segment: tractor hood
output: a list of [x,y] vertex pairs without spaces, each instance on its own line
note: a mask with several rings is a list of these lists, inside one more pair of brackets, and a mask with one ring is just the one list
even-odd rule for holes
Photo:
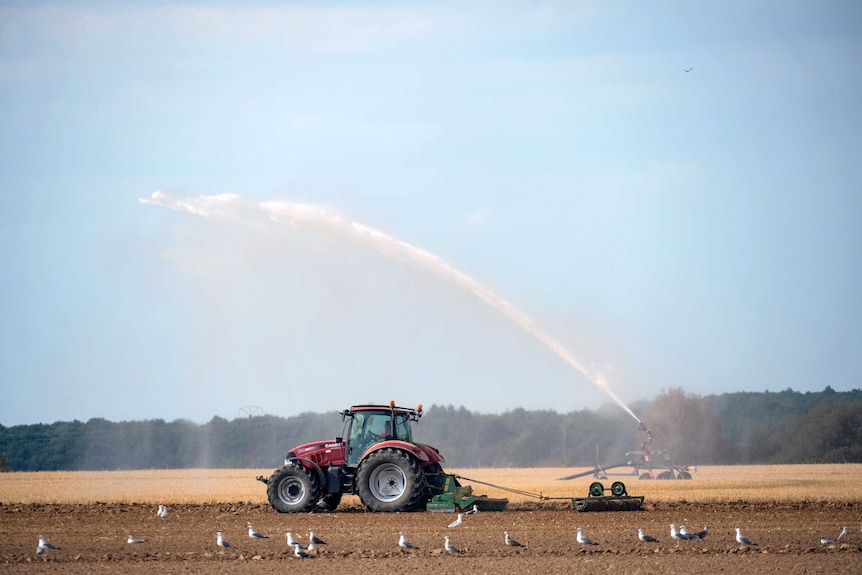
[[327,441],[320,441],[303,444],[292,449],[287,456],[286,461],[292,458],[308,459],[318,464],[326,460],[334,465],[344,461],[345,444],[343,441],[329,440]]

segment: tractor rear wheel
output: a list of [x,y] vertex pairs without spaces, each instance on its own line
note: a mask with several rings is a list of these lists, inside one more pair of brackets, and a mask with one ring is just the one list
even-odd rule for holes
[[289,464],[274,472],[267,484],[267,496],[273,508],[282,513],[308,512],[313,510],[315,505],[320,497],[318,482],[312,471],[300,465]]
[[424,474],[417,460],[403,451],[389,448],[377,451],[369,455],[359,466],[356,477],[357,492],[363,504],[372,511],[381,512],[397,512],[414,510],[421,504],[425,490]]

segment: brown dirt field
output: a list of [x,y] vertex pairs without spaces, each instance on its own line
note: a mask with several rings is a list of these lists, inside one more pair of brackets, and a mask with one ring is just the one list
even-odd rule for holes
[[[505,512],[483,512],[466,518],[462,527],[447,529],[452,513],[371,514],[349,502],[335,512],[294,515],[279,515],[265,503],[173,504],[167,520],[156,519],[153,503],[98,503],[80,504],[8,503],[0,505],[0,570],[5,573],[210,573],[269,574],[296,568],[308,573],[361,572],[506,574],[604,572],[657,574],[662,572],[737,573],[862,573],[862,506],[859,502],[749,503],[646,503],[642,511],[577,513],[564,501],[513,504]],[[299,560],[287,549],[285,531],[306,539],[310,527],[328,543],[317,559]],[[707,539],[676,544],[669,538],[669,523],[700,529],[709,525],[710,533]],[[849,535],[840,545],[824,546],[818,542],[822,535],[836,536],[843,525],[848,525]],[[63,549],[40,556],[35,553],[39,533]],[[396,544],[401,529],[420,550],[410,554],[401,554]],[[580,527],[601,545],[585,548],[575,541],[575,528]],[[465,553],[454,557],[442,552],[443,538],[448,534]],[[759,546],[742,549],[733,538],[737,526]],[[517,551],[502,544],[504,529],[528,547]],[[641,544],[635,534],[639,526],[660,539],[658,544]],[[240,551],[222,550],[214,543],[219,529]],[[247,521],[272,538],[254,541],[247,536]],[[148,542],[132,546],[125,542],[130,532]]]

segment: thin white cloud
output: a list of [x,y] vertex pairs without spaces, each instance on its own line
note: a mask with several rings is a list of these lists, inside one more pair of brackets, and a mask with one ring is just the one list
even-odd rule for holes
[[154,47],[180,45],[268,44],[299,52],[322,53],[354,53],[370,51],[462,31],[466,28],[465,20],[453,10],[441,17],[440,12],[417,8],[359,7],[312,8],[302,7],[242,7],[168,6],[131,9],[117,8],[101,9],[58,6],[42,6],[6,10],[2,15],[2,21],[15,23],[18,41],[41,37],[63,44],[100,43],[111,38],[122,37],[125,43],[139,41]]

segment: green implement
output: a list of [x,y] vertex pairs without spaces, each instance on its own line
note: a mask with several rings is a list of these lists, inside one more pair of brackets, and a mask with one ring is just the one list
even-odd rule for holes
[[450,512],[470,510],[474,508],[478,511],[502,511],[508,503],[508,499],[491,498],[483,495],[477,496],[473,495],[472,486],[461,486],[456,475],[444,474],[443,493],[434,496],[426,505],[426,509],[430,511]]

